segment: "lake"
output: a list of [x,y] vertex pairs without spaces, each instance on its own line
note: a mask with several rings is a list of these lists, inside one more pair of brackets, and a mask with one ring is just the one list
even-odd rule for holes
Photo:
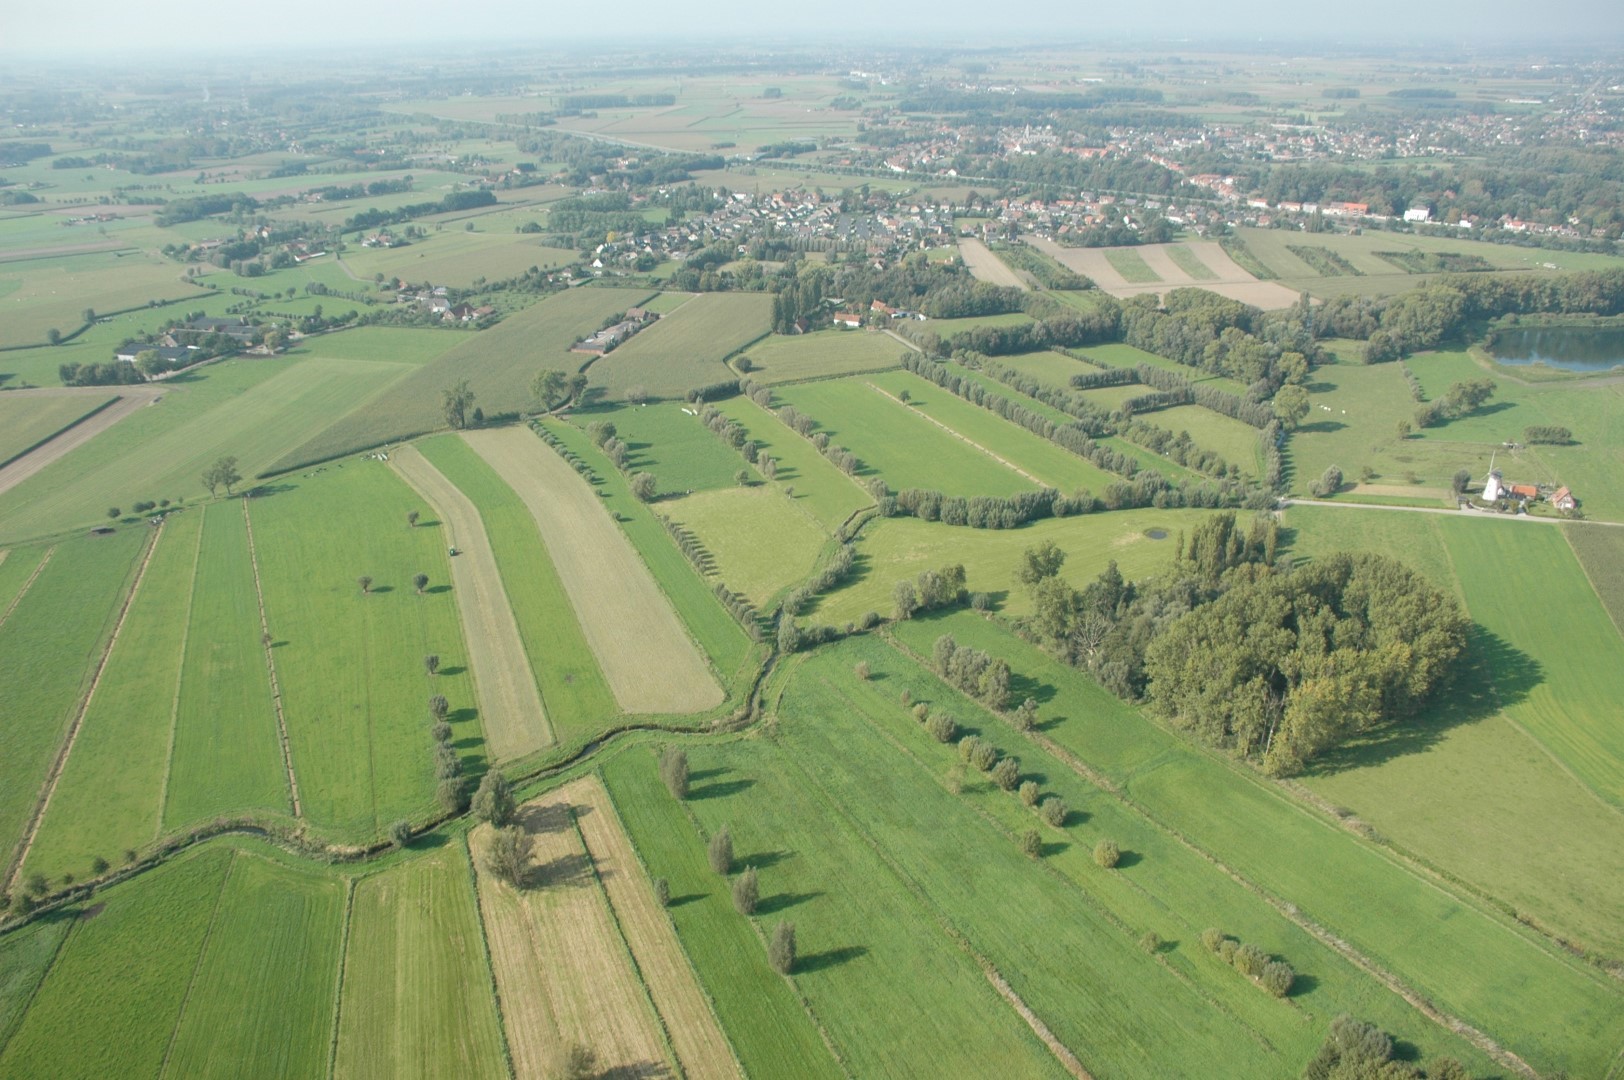
[[1544,364],[1551,367],[1576,371],[1605,371],[1624,364],[1624,327],[1594,327],[1553,326],[1505,329],[1497,333],[1490,348],[1497,361],[1509,365]]

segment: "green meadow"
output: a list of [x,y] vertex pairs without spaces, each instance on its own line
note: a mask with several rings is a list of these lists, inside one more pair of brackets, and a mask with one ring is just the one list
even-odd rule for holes
[[774,459],[776,467],[775,485],[831,533],[858,511],[873,504],[873,498],[858,482],[842,473],[816,450],[814,446],[778,420],[771,412],[741,396],[718,403],[719,410],[742,425],[763,454]]
[[[898,366],[898,358],[908,348],[894,339],[876,331],[854,331],[841,329],[820,331],[803,335],[773,335],[751,346],[733,365],[757,383],[776,384],[882,370]],[[740,362],[748,357],[748,369]]]
[[588,371],[594,386],[602,386],[611,399],[622,399],[639,390],[656,398],[682,398],[688,390],[727,380],[733,374],[723,363],[726,357],[769,333],[771,301],[766,295],[746,293],[713,293],[700,295],[646,328],[611,352],[593,362]]

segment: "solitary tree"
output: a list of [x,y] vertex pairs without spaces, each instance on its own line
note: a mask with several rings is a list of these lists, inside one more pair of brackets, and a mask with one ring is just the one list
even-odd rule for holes
[[1063,828],[1070,810],[1064,800],[1057,796],[1052,796],[1042,803],[1039,812],[1041,817],[1051,826],[1057,828]]
[[475,816],[498,827],[504,827],[511,821],[516,810],[516,804],[512,790],[503,773],[491,768],[483,777],[471,805]]
[[564,398],[566,382],[564,374],[556,369],[548,369],[538,373],[531,386],[533,396],[538,399],[544,408],[549,410]]
[[660,755],[659,766],[662,779],[673,797],[680,800],[687,798],[689,791],[689,768],[686,752],[679,748],[667,747]]
[[769,960],[773,969],[786,976],[794,969],[796,957],[795,925],[789,922],[780,922],[774,928],[769,944]]
[[749,867],[735,880],[731,891],[735,907],[742,915],[754,915],[759,897],[757,875],[754,867]]
[[415,528],[420,516],[419,511],[413,510],[407,513],[406,518],[409,528]]
[[1030,808],[1037,806],[1040,796],[1040,788],[1036,782],[1029,780],[1020,784],[1018,794],[1023,804]]
[[1040,834],[1034,829],[1028,829],[1021,834],[1019,841],[1022,851],[1030,857],[1036,858],[1041,854],[1042,842]]
[[369,594],[374,579],[370,576],[366,575],[362,575],[357,578],[357,583],[364,595]]
[[1020,769],[1018,760],[1013,757],[1004,757],[991,771],[992,778],[999,787],[1006,791],[1014,791],[1019,783]]
[[418,594],[422,594],[428,585],[429,579],[425,573],[419,573],[414,575],[412,580]]
[[631,492],[641,501],[647,502],[652,500],[657,492],[658,482],[652,474],[645,472],[639,472],[632,476],[630,482]]
[[401,849],[405,847],[411,838],[411,827],[409,822],[403,819],[399,819],[392,822],[388,827],[388,831],[391,842],[396,849]]
[[516,888],[522,887],[526,872],[526,865],[530,849],[530,839],[524,829],[515,824],[497,830],[492,840],[487,857],[487,867],[499,879]]
[[62,335],[59,329],[52,327],[47,332],[47,338],[48,344],[55,346],[61,343]]
[[1102,867],[1108,869],[1116,868],[1120,860],[1120,850],[1115,841],[1108,839],[1102,839],[1096,845],[1093,852],[1094,859]]
[[233,456],[225,456],[218,459],[203,473],[201,478],[204,485],[209,489],[211,496],[216,494],[218,488],[222,486],[231,494],[233,486],[242,479],[237,467],[237,458]]
[[730,873],[733,862],[733,847],[729,828],[725,825],[711,837],[707,847],[709,865],[717,873],[724,876]]
[[662,907],[669,906],[671,900],[669,881],[663,877],[656,877],[652,883],[656,899]]
[[426,654],[423,661],[425,669],[428,675],[432,676],[436,676],[440,663],[440,657],[436,654]]
[[1066,558],[1066,553],[1051,541],[1045,541],[1041,544],[1026,549],[1023,553],[1018,575],[1020,582],[1028,588],[1035,586],[1038,582],[1057,575]]
[[749,486],[750,482],[750,475],[748,470],[741,468],[736,473],[734,478],[739,487]]
[[116,507],[110,507],[107,512],[107,517],[111,520],[115,520],[120,517],[122,512],[120,508]]
[[444,414],[448,425],[454,429],[462,429],[466,427],[475,396],[469,385],[468,380],[464,379],[443,391],[443,404]]

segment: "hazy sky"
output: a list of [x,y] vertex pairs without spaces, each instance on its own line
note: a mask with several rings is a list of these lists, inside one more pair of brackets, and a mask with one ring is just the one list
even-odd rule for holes
[[129,61],[162,64],[165,51],[256,51],[268,45],[301,45],[326,51],[335,46],[363,50],[405,42],[493,40],[510,46],[529,40],[542,44],[586,36],[625,39],[660,35],[720,43],[751,39],[790,43],[813,36],[860,46],[946,40],[961,43],[1022,40],[1067,41],[1128,34],[1149,39],[1301,40],[1311,38],[1413,42],[1419,37],[1460,42],[1564,39],[1592,43],[1624,41],[1624,2],[1616,0],[1493,0],[1365,0],[1336,4],[1281,0],[1164,0],[1154,3],[1027,0],[1017,4],[962,0],[823,0],[809,4],[767,4],[743,0],[671,1],[619,0],[569,4],[531,0],[292,0],[237,4],[215,0],[158,0],[144,5],[122,0],[0,1],[0,50],[9,54],[119,52]]

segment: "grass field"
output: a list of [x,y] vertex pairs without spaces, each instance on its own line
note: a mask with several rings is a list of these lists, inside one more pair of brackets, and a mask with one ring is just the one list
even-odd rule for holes
[[317,870],[299,870],[253,855],[239,852],[231,865],[205,945],[197,962],[166,1059],[165,1076],[236,1078],[247,1063],[263,1075],[312,1077],[328,1067],[345,902],[345,886],[337,877]]
[[1236,466],[1244,473],[1254,476],[1258,475],[1260,454],[1259,431],[1249,425],[1198,405],[1183,405],[1142,414],[1139,418],[1150,424],[1175,433],[1188,432],[1197,445],[1217,452],[1229,464]]
[[[1118,479],[1079,456],[983,408],[966,401],[912,373],[898,372],[872,377],[866,381],[898,398],[904,390],[910,395],[910,408],[946,425],[964,439],[1029,473],[1042,485],[1069,492],[1084,489],[1099,491]],[[1019,399],[1012,391],[1004,396]]]
[[831,533],[859,510],[874,503],[870,494],[851,478],[842,473],[816,450],[812,444],[788,428],[767,411],[746,398],[738,397],[718,403],[718,409],[745,427],[750,438],[757,442],[760,452],[774,459],[777,471],[774,486],[792,497],[796,505],[804,510]]
[[[1030,612],[1030,601],[1015,577],[1024,550],[1050,540],[1068,554],[1061,576],[1082,588],[1115,560],[1127,578],[1138,579],[1158,573],[1172,563],[1177,532],[1193,530],[1206,515],[1203,511],[1131,510],[1033,522],[1016,530],[985,530],[960,528],[909,518],[884,519],[868,524],[861,535],[856,569],[848,582],[809,609],[816,621],[842,625],[871,610],[890,615],[895,582],[916,577],[920,571],[955,564],[965,565],[968,590],[988,593],[998,610],[1017,615]],[[1153,527],[1167,532],[1165,540],[1151,540],[1146,533]]]
[[162,823],[166,831],[218,815],[247,811],[291,814],[290,790],[282,757],[264,648],[243,506],[233,499],[188,512],[203,515],[201,546],[197,549],[187,611],[188,621],[182,646],[186,661],[169,707],[169,724],[158,723],[172,746],[163,789]]
[[426,329],[380,326],[364,326],[306,339],[290,354],[295,356],[306,355],[345,360],[368,360],[419,366],[431,362],[465,341],[465,335],[452,330]]
[[1218,275],[1186,247],[1176,245],[1165,248],[1165,253],[1180,270],[1196,281],[1209,281],[1218,279]]
[[[863,463],[859,476],[881,476],[892,489],[923,488],[943,490],[952,495],[1005,495],[1039,486],[1039,481],[1026,477],[934,423],[923,414],[877,391],[862,377],[778,388],[775,397],[813,418],[834,443],[848,447]],[[988,413],[991,423],[1004,423]],[[930,386],[919,379],[918,386]]]
[[544,710],[490,540],[476,505],[412,446],[399,447],[391,456],[392,467],[424,498],[439,521],[437,527],[449,547],[458,549],[450,564],[451,579],[460,614],[489,755],[493,761],[507,761],[530,754],[555,741]]
[[[634,713],[693,713],[721,703],[722,690],[646,566],[601,505],[593,489],[567,463],[527,428],[515,428],[465,433],[464,437],[530,508],[587,639],[621,710]],[[650,667],[663,673],[658,682],[645,678]]]
[[0,464],[6,463],[76,422],[113,399],[114,395],[110,392],[104,396],[75,394],[50,397],[20,396],[9,394],[0,395],[0,459]]
[[[535,237],[508,232],[465,231],[459,226],[458,230],[434,231],[423,239],[399,248],[352,248],[343,253],[343,260],[358,276],[370,279],[376,272],[414,282],[467,287],[477,279],[499,280],[521,274],[533,266],[545,269],[577,263],[579,255],[574,251],[545,246]],[[364,287],[359,283],[352,283],[352,289]]]
[[161,401],[139,411],[0,497],[0,536],[38,535],[103,518],[108,507],[125,507],[140,499],[195,498],[205,492],[200,473],[223,454],[237,457],[241,474],[250,478],[337,417],[369,399],[411,369],[384,362],[313,358],[306,360],[238,360],[206,369],[166,388]]
[[1138,252],[1130,248],[1123,249],[1108,249],[1104,253],[1107,262],[1130,284],[1155,283],[1163,279],[1149,266]]
[[600,1068],[636,1075],[660,1074],[670,1067],[659,1020],[621,934],[572,814],[580,781],[522,805],[515,819],[529,837],[530,847],[522,889],[500,881],[485,869],[492,832],[487,826],[472,833],[468,843],[479,878],[480,905],[516,1076],[542,1078],[556,1075],[559,1048],[576,1043],[594,1048]]
[[661,402],[639,406],[628,405],[575,411],[570,419],[581,428],[594,421],[608,421],[616,425],[618,438],[627,445],[629,472],[650,472],[659,482],[658,491],[664,495],[736,487],[735,475],[740,468],[750,469],[742,457],[702,424],[694,407],[677,402]]
[[204,947],[234,855],[229,847],[215,846],[155,870],[136,886],[110,893],[93,919],[78,919],[0,1058],[0,1075],[96,1079],[114,1075],[158,1075],[163,1068],[174,1029],[187,1002],[200,953]]
[[771,299],[767,295],[746,293],[713,293],[700,295],[645,329],[612,352],[596,360],[589,370],[593,385],[604,387],[610,399],[623,399],[631,389],[639,388],[655,398],[681,398],[689,389],[727,380],[732,373],[722,362],[728,355],[768,333]]
[[0,1060],[7,1044],[54,960],[63,941],[73,925],[71,919],[59,918],[50,920],[38,920],[0,938]]
[[331,1075],[344,1078],[393,1077],[498,1076],[505,1073],[502,1032],[491,991],[492,980],[482,940],[471,872],[463,844],[454,841],[431,853],[355,883],[339,1010],[336,1055]]
[[484,331],[455,335],[457,344],[434,360],[420,365],[381,395],[331,418],[281,455],[270,468],[281,471],[446,427],[441,393],[465,378],[475,395],[475,404],[489,414],[529,410],[536,405],[529,388],[539,372],[547,367],[573,374],[587,358],[567,351],[578,339],[598,329],[606,317],[646,299],[648,291],[582,288],[554,295]]
[[[260,578],[303,813],[315,825],[357,839],[371,839],[393,819],[421,816],[433,805],[434,777],[427,698],[440,693],[450,700],[453,743],[466,761],[483,757],[483,743],[454,596],[450,595],[446,548],[439,530],[407,527],[405,513],[424,504],[385,464],[369,460],[326,470],[322,477],[299,481],[296,489],[254,501],[250,510]],[[430,591],[418,596],[410,581],[418,571],[429,575]],[[427,676],[422,658],[431,653],[441,658],[439,675]],[[356,581],[363,573],[375,579],[370,595],[363,595]]]
[[661,503],[660,512],[693,530],[716,561],[717,577],[733,591],[745,594],[759,608],[773,595],[809,575],[828,536],[821,526],[775,486],[758,483],[746,488],[739,487],[696,494]]
[[875,331],[841,330],[820,331],[804,335],[772,335],[750,347],[746,354],[752,364],[747,376],[756,382],[774,384],[895,368],[906,347],[891,337]]
[[1046,351],[997,357],[999,363],[1022,373],[1050,387],[1067,390],[1071,389],[1069,381],[1072,375],[1089,373],[1099,369],[1064,354]]
[[127,849],[141,849],[153,840],[159,829],[163,783],[170,755],[170,723],[182,662],[203,514],[192,512],[171,517],[166,523],[120,637],[101,679],[24,865],[24,875],[40,872],[53,880],[68,872],[88,876],[97,856],[116,864]]
[[[27,263],[27,272],[16,277],[20,285],[0,296],[0,308],[5,314],[0,331],[0,346],[44,343],[51,328],[66,334],[81,327],[83,310],[91,308],[106,312],[144,306],[150,301],[203,296],[202,290],[182,280],[183,268],[155,253],[131,255],[122,259],[106,252],[71,256]],[[11,277],[19,267],[9,265],[0,277]]]
[[1091,346],[1080,352],[1085,358],[1101,367],[1135,368],[1142,364],[1170,372],[1192,383],[1203,383],[1243,398],[1247,392],[1247,387],[1232,379],[1188,366],[1121,342],[1101,345]]
[[548,422],[547,429],[574,453],[589,463],[599,478],[594,485],[600,505],[618,522],[619,527],[701,648],[725,680],[737,679],[748,665],[758,662],[760,653],[715,596],[711,587],[695,570],[654,515],[654,508],[634,498],[625,479],[580,430],[566,423]]
[[[1437,1005],[1485,1029],[1540,1069],[1605,1075],[1619,1049],[1612,1032],[1624,1006],[1624,994],[1610,980],[1485,909],[1426,885],[1374,847],[1297,807],[1276,790],[1154,726],[1085,677],[1066,669],[991,624],[965,614],[905,624],[898,631],[916,649],[926,650],[941,631],[1006,658],[1040,698],[1045,736],[1117,785],[1149,819],[1196,841],[1252,884],[1277,896],[1416,988]],[[1280,858],[1282,851],[1313,852],[1312,858]],[[1214,816],[1214,800],[1228,809]]]
[[51,764],[84,695],[126,595],[149,529],[121,528],[112,536],[83,538],[58,544],[49,561],[0,628],[0,700],[5,700],[9,722],[0,726],[0,759],[5,762],[7,782],[0,786],[0,848],[10,857],[25,828]]
[[570,601],[528,507],[487,463],[458,436],[439,436],[417,444],[421,453],[477,505],[502,574],[502,582],[550,723],[559,740],[566,743],[601,732],[619,709],[574,614]]
[[1581,524],[1564,525],[1564,531],[1576,556],[1589,579],[1600,601],[1609,614],[1616,628],[1624,635],[1624,533],[1612,529],[1591,527]]

